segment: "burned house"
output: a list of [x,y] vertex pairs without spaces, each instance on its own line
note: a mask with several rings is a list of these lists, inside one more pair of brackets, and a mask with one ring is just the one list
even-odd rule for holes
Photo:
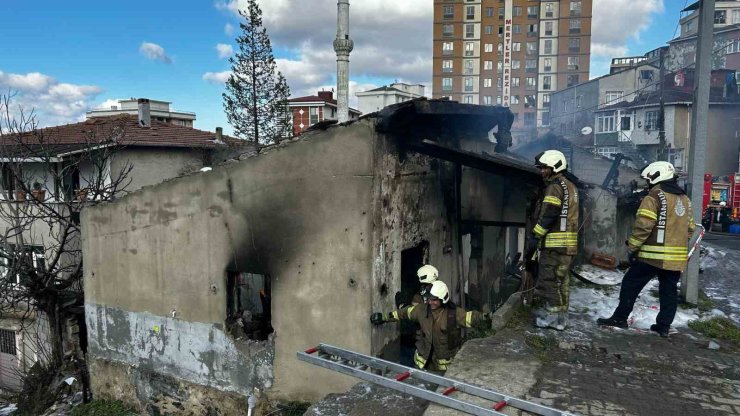
[[231,415],[244,410],[245,396],[257,389],[272,398],[313,401],[328,393],[347,390],[356,380],[298,362],[295,353],[323,342],[366,353],[400,356],[403,344],[398,325],[371,328],[369,313],[394,309],[396,297],[408,296],[419,288],[415,269],[426,262],[435,265],[451,288],[454,301],[486,310],[495,309],[520,283],[507,277],[507,264],[514,264],[521,250],[530,202],[541,180],[531,164],[495,152],[491,137],[506,142],[513,115],[507,109],[422,99],[399,104],[350,123],[319,127],[298,137],[214,169],[142,189],[114,202],[85,210],[82,217],[89,369],[95,397],[122,400],[144,410],[186,409],[204,413],[211,408]]

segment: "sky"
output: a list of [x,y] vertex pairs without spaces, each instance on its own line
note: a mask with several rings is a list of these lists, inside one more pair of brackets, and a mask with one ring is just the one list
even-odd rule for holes
[[[4,43],[0,57],[0,94],[14,93],[13,108],[33,109],[41,127],[82,121],[86,110],[112,105],[118,99],[134,97],[170,101],[173,109],[196,112],[195,128],[212,131],[220,125],[227,134],[232,131],[223,112],[222,95],[229,68],[228,58],[237,48],[235,40],[240,31],[238,10],[246,7],[247,0],[130,0],[115,2],[84,0],[1,0],[0,13],[7,17],[0,26],[0,38]],[[354,93],[397,81],[427,84],[427,94],[431,94],[433,0],[350,0],[350,36],[356,44],[350,58],[350,100],[356,104]],[[271,38],[278,67],[287,78],[293,96],[314,95],[320,88],[334,88],[336,65],[332,44],[336,32],[336,0],[260,0],[265,25]],[[644,54],[673,38],[681,9],[691,0],[594,0],[592,47],[592,77],[608,73],[610,57]]]

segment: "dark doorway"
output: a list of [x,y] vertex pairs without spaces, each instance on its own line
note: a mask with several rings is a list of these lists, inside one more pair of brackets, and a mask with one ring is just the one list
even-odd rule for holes
[[271,324],[271,276],[245,272],[228,272],[227,277],[227,319],[226,324],[227,332],[237,339],[245,338],[259,341],[266,340],[273,331]]
[[[429,254],[429,246],[428,242],[423,242],[416,246],[402,251],[401,256],[401,291],[397,296],[397,303],[411,304],[414,295],[420,291],[420,285],[417,274],[417,271],[420,267],[428,262]],[[400,322],[400,363],[409,366],[414,366],[413,357],[415,349],[416,334],[419,329],[418,324],[406,321]]]

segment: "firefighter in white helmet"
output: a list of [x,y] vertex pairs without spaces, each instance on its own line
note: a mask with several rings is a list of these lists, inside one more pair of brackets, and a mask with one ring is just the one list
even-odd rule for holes
[[567,161],[562,152],[555,150],[548,150],[535,156],[535,164],[539,169],[545,184],[544,192],[535,212],[537,221],[530,235],[525,252],[525,261],[531,261],[538,248],[540,251],[538,265],[538,275],[536,293],[545,304],[536,311],[535,326],[562,330],[566,329],[569,301],[569,270],[574,257],[577,253],[579,212],[579,199],[577,189],[567,173]]
[[446,371],[451,361],[461,344],[460,328],[469,328],[480,323],[490,326],[490,315],[472,311],[467,311],[451,302],[449,290],[444,282],[438,280],[431,283],[427,296],[426,304],[411,305],[387,314],[373,313],[370,320],[373,325],[381,325],[387,322],[395,322],[401,320],[408,320],[420,323],[421,331],[417,331],[416,349],[414,357],[415,364],[418,368],[441,372]]
[[684,191],[676,182],[677,174],[672,164],[662,161],[649,164],[640,174],[646,180],[650,188],[648,195],[643,199],[637,212],[631,235],[625,243],[628,249],[631,266],[623,279],[617,308],[609,318],[599,318],[596,322],[600,325],[628,328],[627,320],[632,310],[637,297],[646,284],[656,275],[659,279],[660,310],[651,330],[663,337],[667,337],[677,309],[677,284],[688,260],[688,242],[694,230],[693,214],[690,201]]

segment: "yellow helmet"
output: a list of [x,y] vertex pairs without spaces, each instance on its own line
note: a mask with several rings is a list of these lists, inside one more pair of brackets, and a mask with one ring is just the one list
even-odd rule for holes
[[433,266],[428,264],[421,267],[417,270],[417,274],[420,283],[425,284],[430,284],[438,279],[438,270]]

